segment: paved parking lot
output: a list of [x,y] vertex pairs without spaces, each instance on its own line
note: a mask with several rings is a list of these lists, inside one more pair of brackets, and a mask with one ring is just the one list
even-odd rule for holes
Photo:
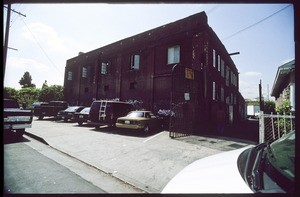
[[55,121],[52,119],[38,120],[34,118],[33,124],[32,128],[26,130],[27,134],[33,136],[43,142],[56,149],[80,160],[88,164],[147,192],[152,193],[160,193],[166,184],[181,170],[186,166],[194,161],[214,154],[239,148],[249,145],[252,142],[236,140],[230,138],[220,138],[205,136],[191,136],[174,139],[169,138],[169,133],[166,131],[160,131],[149,134],[145,134],[134,131],[111,128],[104,127],[98,130],[88,126],[78,126],[77,123],[68,123],[61,121]]

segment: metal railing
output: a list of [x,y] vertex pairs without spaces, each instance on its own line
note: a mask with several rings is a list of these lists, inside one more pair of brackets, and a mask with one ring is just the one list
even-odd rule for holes
[[272,142],[280,138],[290,132],[294,130],[295,130],[295,118],[292,114],[288,115],[270,114],[264,114],[261,110],[259,117],[259,143],[270,142]]

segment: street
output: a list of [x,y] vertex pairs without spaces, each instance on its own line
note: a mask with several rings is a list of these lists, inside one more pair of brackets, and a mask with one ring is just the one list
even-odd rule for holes
[[[186,166],[196,160],[215,154],[247,146],[253,142],[227,138],[192,136],[176,139],[170,139],[168,131],[158,131],[146,134],[135,131],[104,127],[98,130],[87,125],[79,126],[75,123],[56,121],[52,119],[39,120],[34,119],[32,128],[26,130],[26,134],[20,142],[14,143],[6,143],[4,146],[5,158],[4,156],[5,172],[5,189],[11,193],[100,193],[104,192],[111,193],[160,193],[166,184],[181,170]],[[32,184],[32,188],[27,186]],[[10,164],[14,161],[14,165]],[[77,187],[78,183],[81,187]]]
[[14,141],[4,145],[4,193],[42,193],[104,193],[104,191],[84,179],[72,171],[43,155],[29,146],[28,143],[32,143],[28,138],[24,138],[20,141]]

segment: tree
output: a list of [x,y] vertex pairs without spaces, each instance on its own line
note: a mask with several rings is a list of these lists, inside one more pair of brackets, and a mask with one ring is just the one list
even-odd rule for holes
[[20,100],[19,99],[19,94],[18,90],[15,89],[10,87],[4,87],[3,94],[3,98],[12,99]]
[[275,113],[275,102],[273,101],[265,101],[264,104],[264,114],[268,114]]
[[53,101],[64,100],[63,89],[63,87],[59,85],[53,85],[48,87],[44,86],[41,90],[39,98],[39,101],[46,102]]
[[20,90],[19,91],[19,103],[26,103],[26,108],[30,107],[31,104],[38,101],[39,96],[40,92],[40,89],[37,89],[33,87],[26,87],[28,88],[23,88]]
[[27,71],[26,71],[23,76],[20,80],[19,83],[22,87],[22,88],[33,87],[34,87],[35,89],[36,85],[32,83],[32,78],[29,72]]
[[47,81],[46,79],[42,86],[42,89],[48,87]]
[[276,112],[279,114],[284,115],[282,114],[289,115],[291,112],[292,114],[292,107],[289,100],[287,99],[285,99],[280,105],[276,107]]

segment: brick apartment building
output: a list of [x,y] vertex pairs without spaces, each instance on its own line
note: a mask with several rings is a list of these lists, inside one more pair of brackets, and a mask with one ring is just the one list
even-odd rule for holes
[[218,106],[222,106],[226,111],[228,123],[234,123],[244,118],[245,108],[245,101],[239,91],[239,81],[238,70],[224,46],[208,24],[205,11],[188,17],[133,36],[85,53],[81,53],[77,56],[67,60],[65,70],[64,89],[65,99],[72,105],[84,105],[88,106],[96,99],[115,99],[134,102],[141,108],[145,108],[156,112],[160,109],[172,109],[176,104],[185,103],[189,115],[189,119],[207,126],[212,125],[215,120],[215,114]]

